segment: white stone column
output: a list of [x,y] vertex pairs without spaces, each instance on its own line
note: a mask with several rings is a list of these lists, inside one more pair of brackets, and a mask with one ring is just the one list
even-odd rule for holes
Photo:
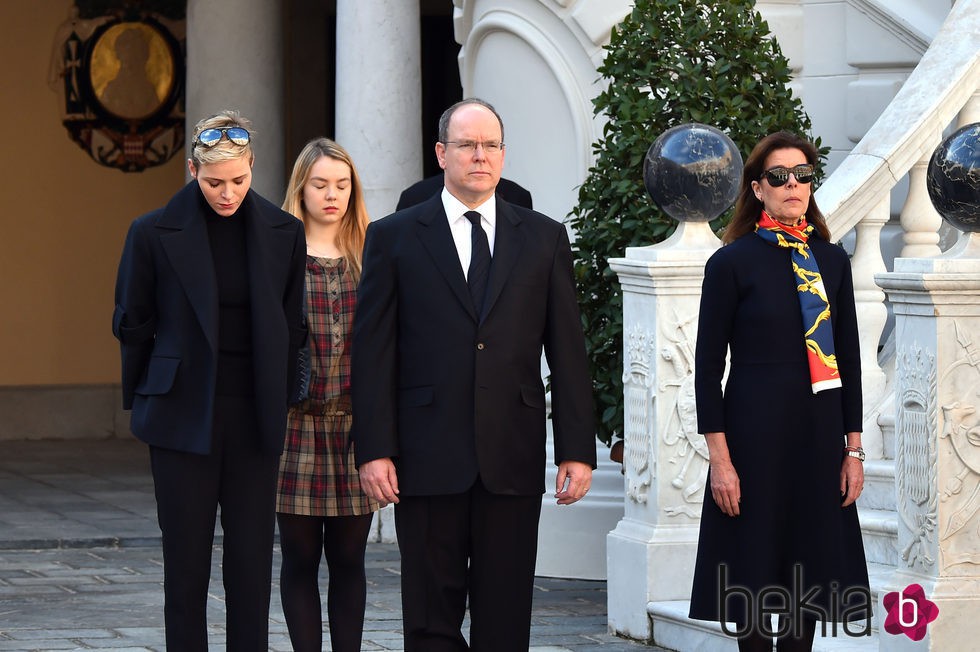
[[611,631],[647,641],[651,635],[648,607],[649,602],[689,599],[693,574],[708,455],[705,440],[697,431],[694,389],[694,352],[701,285],[705,262],[721,243],[706,223],[681,223],[670,239],[653,246],[628,248],[625,258],[609,260],[622,285],[624,308],[624,467],[626,475],[625,515],[607,538],[608,620]]
[[422,178],[422,156],[435,156],[433,143],[421,144],[420,23],[419,0],[337,0],[336,112],[336,140],[350,152],[359,170],[368,210],[372,219],[383,217],[394,210],[400,191]]
[[[980,545],[980,442],[976,433],[980,432],[980,234],[966,235],[950,252],[935,258],[898,258],[893,272],[875,276],[890,297],[896,317],[896,472],[899,564],[879,596],[877,611],[880,650],[975,650],[980,631]],[[926,598],[939,606],[938,618],[927,626],[925,640],[917,642],[900,632],[885,633],[887,595],[906,597],[907,586],[920,584]],[[904,616],[911,623],[911,613]]]
[[252,121],[256,134],[253,147],[255,154],[252,188],[275,204],[282,203],[285,188],[284,109],[281,10],[279,3],[260,0],[187,0],[187,74],[186,113],[188,140],[196,123],[202,118],[225,109],[236,109]]

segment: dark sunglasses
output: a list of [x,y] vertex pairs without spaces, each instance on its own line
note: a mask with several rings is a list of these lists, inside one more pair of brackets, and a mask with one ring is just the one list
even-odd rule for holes
[[206,129],[198,134],[196,141],[199,144],[209,148],[215,145],[226,135],[229,141],[237,145],[242,146],[247,145],[250,141],[250,134],[246,129],[239,127],[231,127],[229,128],[216,128]]
[[764,171],[763,175],[772,187],[780,187],[788,182],[791,172],[799,184],[808,184],[813,180],[814,174],[814,166],[810,164],[802,164],[791,168],[780,166],[774,167]]

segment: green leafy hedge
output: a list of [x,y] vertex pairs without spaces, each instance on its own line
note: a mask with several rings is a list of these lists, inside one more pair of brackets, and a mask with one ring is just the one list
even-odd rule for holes
[[[581,188],[570,222],[577,233],[575,245],[575,269],[593,379],[599,438],[608,444],[623,431],[622,297],[618,281],[606,260],[624,256],[627,246],[642,246],[661,241],[672,233],[676,223],[653,204],[643,186],[643,161],[648,148],[663,131],[692,121],[711,125],[727,133],[745,158],[761,137],[784,128],[810,138],[811,122],[787,86],[791,78],[788,63],[752,1],[637,0],[631,14],[613,30],[600,72],[608,87],[593,100],[596,114],[607,119],[601,139],[594,145],[595,163]],[[718,231],[728,222],[730,211],[711,224]]]

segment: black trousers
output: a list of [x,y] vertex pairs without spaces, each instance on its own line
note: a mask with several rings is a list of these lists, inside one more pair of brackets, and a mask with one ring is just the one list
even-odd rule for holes
[[[541,496],[510,496],[489,493],[479,479],[466,493],[440,496],[402,496],[395,508],[396,529],[401,557],[403,625],[406,652],[454,652],[471,649],[475,652],[526,652],[529,646],[532,597]],[[469,647],[461,631],[468,598],[470,613]]]
[[219,504],[223,537],[223,577],[226,605],[227,651],[267,651],[275,513],[275,502],[279,455],[261,451],[255,426],[254,409],[250,397],[216,397],[212,447],[209,455],[200,455],[155,447],[150,448],[159,524],[162,532],[164,567],[165,618],[167,649],[188,652],[207,651],[207,603],[211,569],[214,527]]

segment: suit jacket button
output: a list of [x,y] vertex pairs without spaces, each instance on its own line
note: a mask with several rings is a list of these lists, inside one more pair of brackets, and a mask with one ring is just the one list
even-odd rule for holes
[[479,350],[483,350],[485,347],[486,346],[482,343],[478,343],[477,345],[477,349]]

